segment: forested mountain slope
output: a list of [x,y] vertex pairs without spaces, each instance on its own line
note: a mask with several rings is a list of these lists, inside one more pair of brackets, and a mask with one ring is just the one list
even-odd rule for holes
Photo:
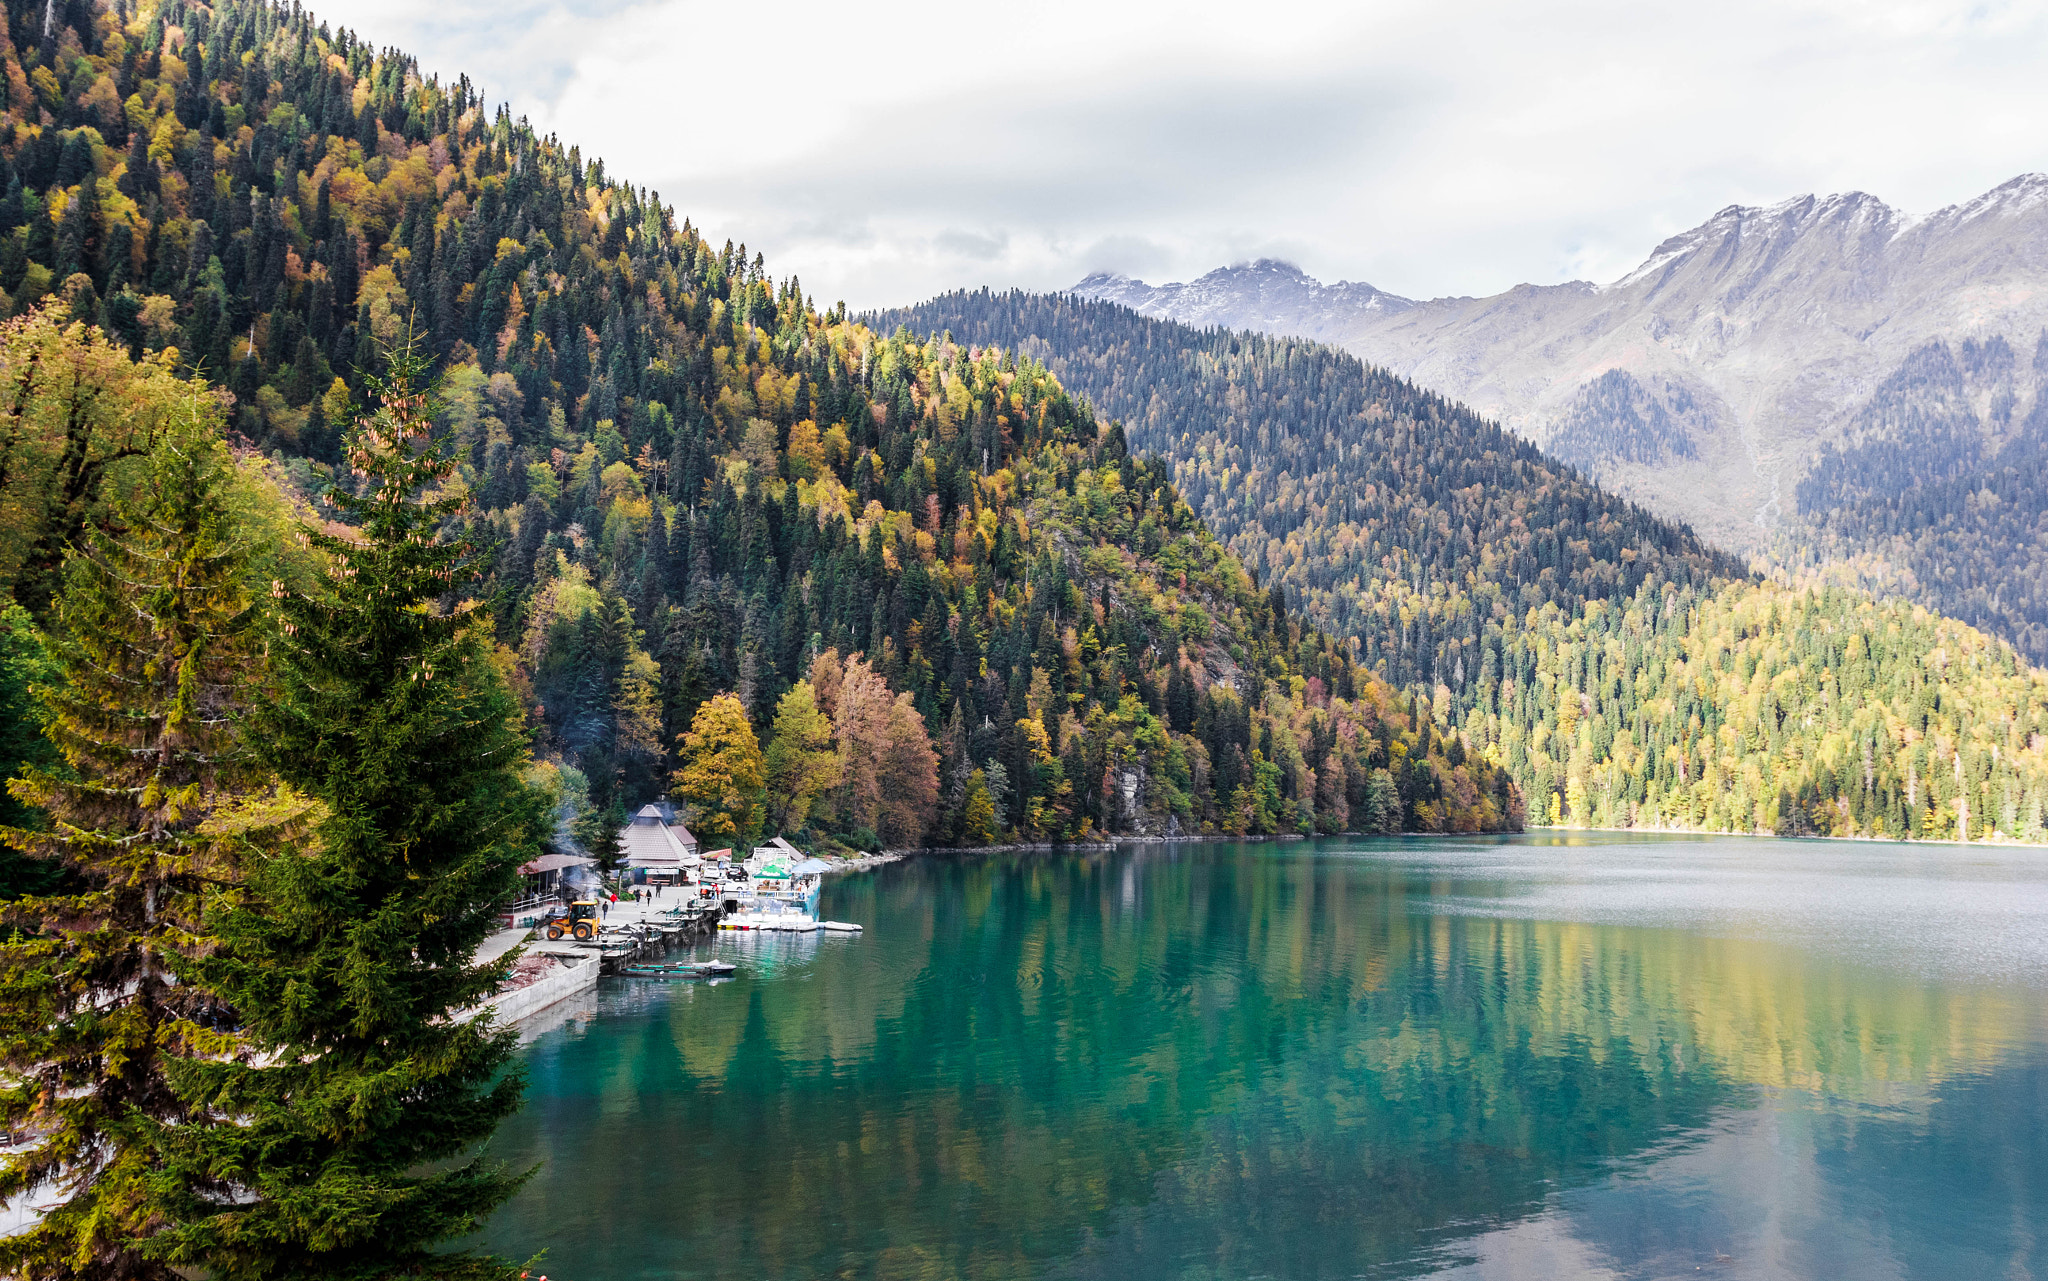
[[[1733,560],[1609,493],[1472,413],[1326,346],[1147,319],[1117,304],[1072,297],[954,293],[882,319],[1036,353],[1105,411],[1125,418],[1133,445],[1158,449],[1218,533],[1358,644],[1367,661],[1427,700],[1505,762],[1531,800],[1534,821],[1703,829],[2042,839],[2041,810],[2048,802],[2048,680],[2008,647],[1950,619],[1848,590],[1808,595],[1747,579]],[[1685,447],[1667,420],[1645,415],[1636,442],[1645,453]],[[1605,392],[1617,404],[1632,392],[1615,378]]]
[[1786,562],[1907,595],[2008,638],[2037,663],[2048,662],[2048,395],[2048,333],[2028,352],[2017,352],[2002,338],[1932,343],[1911,355],[1854,415],[1843,441],[1825,446],[1795,490],[1799,520],[1788,523],[1772,550]]
[[1467,724],[1477,737],[1500,743],[1510,766],[1548,813],[1531,818],[1585,825],[1948,839],[2048,839],[2048,676],[1993,637],[1904,601],[1878,601],[1851,589],[1793,590],[1767,583],[1726,585],[1714,590],[1647,587],[1630,600],[1591,603],[1577,619],[1547,608],[1506,640],[1499,681],[1487,680]]
[[[239,2],[135,8],[10,4],[0,62],[8,113],[0,128],[0,284],[17,316],[54,296],[136,353],[177,352],[233,389],[237,427],[313,498],[354,480],[332,460],[361,372],[412,328],[443,364],[441,419],[460,453],[469,532],[501,546],[490,584],[502,660],[526,698],[540,748],[587,772],[594,807],[639,801],[667,785],[683,736],[718,695],[734,694],[752,730],[800,761],[819,790],[809,821],[859,842],[1074,836],[1091,831],[1385,829],[1471,830],[1519,824],[1521,803],[1504,771],[1355,666],[1344,647],[1289,614],[1197,521],[1161,469],[1137,460],[1035,361],[876,333],[812,308],[795,280],[773,281],[758,254],[709,244],[657,200],[452,84],[293,9]],[[48,598],[47,568],[32,563],[11,586],[30,605]],[[16,436],[22,456],[62,455],[61,432]]]
[[[299,12],[245,3],[118,11],[77,1],[50,9],[11,6],[0,72],[6,86],[0,284],[18,326],[53,295],[135,354],[206,369],[234,391],[236,427],[310,500],[352,480],[331,458],[361,377],[411,327],[442,364],[441,422],[459,450],[469,532],[499,545],[490,591],[502,662],[526,700],[539,749],[585,771],[596,811],[662,790],[707,707],[768,742],[768,768],[810,780],[800,821],[860,843],[1193,830],[1478,829],[1519,823],[1523,803],[1508,771],[1568,798],[1572,757],[1499,691],[1547,605],[1569,626],[1594,602],[1675,590],[1701,598],[1733,564],[1452,407],[1300,344],[1208,349],[1239,381],[1219,391],[1199,360],[1132,356],[1123,380],[1150,379],[1161,404],[1129,416],[1146,439],[1205,440],[1200,496],[1255,500],[1224,524],[1268,567],[1264,589],[1201,526],[1164,469],[1138,458],[1031,355],[870,329],[813,309],[795,280],[774,281],[757,254],[711,245],[658,201],[475,97]],[[68,437],[63,413],[17,413],[1,503],[71,521],[91,496],[51,508],[29,478],[96,466],[119,441]],[[2021,745],[2000,757],[2027,788],[2041,773],[2034,687],[1965,685],[1947,668],[1924,683],[1965,725],[2014,727]],[[1399,693],[1281,600],[1291,572],[1407,690]],[[48,557],[27,555],[11,588],[32,613],[48,599]],[[1824,722],[1801,718],[1782,731],[1799,760],[1820,759]],[[1730,710],[1712,701],[1694,714],[1720,734]],[[47,529],[11,530],[28,547],[53,545]],[[1320,537],[1333,512],[1351,524],[1343,539]],[[1335,440],[1294,439],[1304,418]],[[1361,467],[1357,485],[1318,468]]]
[[1479,676],[1484,635],[1547,603],[1574,615],[1585,600],[1631,595],[1647,580],[1696,585],[1743,574],[1738,560],[1707,548],[1690,532],[1611,495],[1475,413],[1326,345],[1147,319],[1120,305],[1070,296],[984,291],[949,294],[878,318],[878,323],[1026,352],[1046,362],[1065,384],[1123,423],[1133,447],[1168,459],[1178,487],[1216,533],[1270,584],[1282,587],[1322,625],[1358,638],[1365,663],[1400,685],[1445,683],[1462,696]]

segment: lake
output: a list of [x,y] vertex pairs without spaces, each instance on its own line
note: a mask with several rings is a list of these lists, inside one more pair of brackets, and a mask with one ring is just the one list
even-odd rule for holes
[[699,950],[740,962],[738,978],[712,986],[619,978],[526,1027],[527,1103],[492,1144],[496,1157],[542,1170],[487,1231],[489,1245],[521,1259],[541,1248],[554,1281],[644,1278],[1655,1278],[2026,1278],[2048,1274],[2048,853],[1964,847],[1538,832],[1518,837],[1135,845],[1104,851],[922,858],[828,881],[820,913],[867,926],[864,936],[727,935]]

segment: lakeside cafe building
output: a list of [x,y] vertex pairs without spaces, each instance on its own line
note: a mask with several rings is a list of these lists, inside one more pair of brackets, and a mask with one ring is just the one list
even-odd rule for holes
[[563,882],[563,873],[569,869],[589,865],[595,860],[584,856],[559,853],[546,853],[522,865],[518,870],[523,880],[523,895],[510,909],[511,913],[537,908],[557,899],[567,900],[566,887]]
[[621,850],[627,870],[635,875],[635,879],[650,884],[677,885],[692,879],[701,862],[698,840],[684,827],[673,821],[673,809],[665,805],[650,804],[643,807],[621,831]]

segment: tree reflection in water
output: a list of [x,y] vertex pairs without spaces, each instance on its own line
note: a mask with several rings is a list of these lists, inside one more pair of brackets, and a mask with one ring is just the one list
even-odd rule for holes
[[[1467,1263],[1508,1276],[1557,1252],[1632,1276],[1716,1262],[1730,1276],[1761,1268],[1755,1118],[1790,1117],[1799,1139],[1773,1147],[1772,1183],[1798,1185],[1805,1242],[1836,1237],[1918,1276],[1954,1222],[2041,1223],[2047,1101],[2027,1060],[2041,1041],[2030,992],[1859,970],[1776,941],[1474,913],[1514,887],[1408,856],[1413,847],[1197,846],[906,862],[827,887],[825,914],[868,924],[862,938],[752,938],[740,980],[711,989],[623,982],[605,988],[594,1017],[540,1036],[528,1047],[529,1105],[496,1144],[504,1160],[548,1164],[488,1236],[508,1253],[549,1247],[549,1269],[569,1277],[1328,1277],[1412,1275]],[[1834,1276],[1781,1241],[1767,1275]],[[1981,1246],[2002,1272],[2020,1246],[2009,1227]],[[1837,1228],[1890,1213],[1893,1238]],[[1966,1109],[1954,1100],[1989,1090],[1996,1106]],[[1927,1209],[1967,1197],[1962,1218]]]

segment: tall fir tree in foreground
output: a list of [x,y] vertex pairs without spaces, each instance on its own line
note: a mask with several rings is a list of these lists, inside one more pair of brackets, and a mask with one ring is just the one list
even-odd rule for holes
[[194,1188],[231,1180],[233,1200],[192,1195],[179,1207],[176,1258],[205,1266],[217,1281],[260,1278],[489,1277],[514,1273],[492,1258],[434,1248],[477,1227],[522,1181],[473,1152],[518,1105],[523,1082],[508,1066],[514,1035],[458,1013],[489,996],[507,966],[472,961],[547,826],[546,801],[521,779],[527,754],[519,710],[491,663],[480,606],[457,595],[475,577],[478,549],[437,535],[464,502],[444,488],[453,464],[431,432],[432,406],[423,386],[424,361],[402,351],[378,389],[383,406],[352,431],[345,457],[360,484],[331,498],[356,527],[347,534],[305,531],[330,565],[324,591],[284,595],[272,656],[278,695],[251,717],[252,738],[279,777],[327,806],[312,849],[252,871],[247,899],[219,920],[223,949],[206,970],[268,1061],[197,1064],[182,1083],[222,1121],[180,1132],[174,1175]]
[[[50,641],[57,679],[37,689],[63,768],[31,766],[8,787],[16,801],[47,813],[47,831],[8,827],[0,836],[17,851],[71,870],[76,891],[18,901],[6,914],[14,932],[0,951],[0,1125],[36,1137],[0,1163],[0,1195],[52,1206],[32,1228],[0,1239],[0,1274],[24,1278],[169,1278],[151,1247],[161,1226],[155,1170],[161,1127],[190,1124],[193,1104],[173,1089],[173,1061],[228,1050],[212,997],[192,982],[194,961],[211,948],[204,907],[236,878],[237,841],[260,808],[235,804],[253,776],[229,721],[255,670],[247,638],[247,560],[226,501],[233,468],[211,422],[197,422],[157,443],[145,478],[68,566]],[[188,409],[213,405],[205,389],[187,385]],[[216,1196],[225,1190],[216,1181],[196,1190]]]

